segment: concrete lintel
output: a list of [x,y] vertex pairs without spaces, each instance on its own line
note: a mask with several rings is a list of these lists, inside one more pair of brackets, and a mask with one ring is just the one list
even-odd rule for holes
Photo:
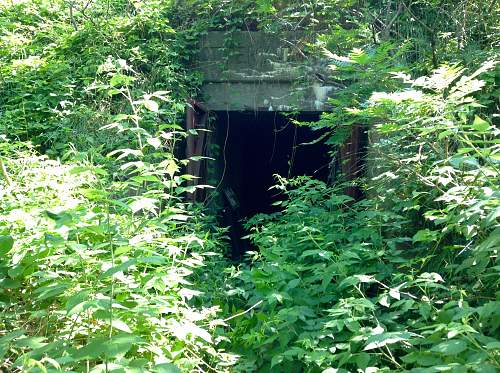
[[329,73],[325,73],[325,61],[312,61],[301,53],[299,48],[295,45],[304,35],[297,33],[272,35],[261,32],[209,32],[203,39],[200,55],[194,67],[200,70],[204,77],[201,99],[206,102],[210,110],[253,111],[291,111],[318,112],[328,110],[328,97],[335,89],[335,84],[327,82]]
[[203,85],[202,91],[208,109],[214,111],[222,111],[226,110],[235,111],[294,111],[315,112],[328,111],[329,107],[326,103],[327,95],[334,87],[314,85],[306,87],[295,87],[289,83],[271,83],[267,82],[262,84],[238,82],[236,83],[208,83]]

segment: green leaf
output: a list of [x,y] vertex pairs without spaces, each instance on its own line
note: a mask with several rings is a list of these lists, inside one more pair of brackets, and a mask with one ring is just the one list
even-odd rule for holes
[[446,130],[444,131],[440,133],[439,132],[438,138],[439,140],[449,137],[449,135],[453,134],[455,132],[452,130]]
[[65,308],[69,316],[80,312],[83,311],[84,306],[89,299],[90,290],[83,290],[72,296],[66,301],[66,305]]
[[117,74],[113,75],[109,82],[112,87],[126,86],[135,81],[135,78],[130,76],[125,75],[120,73],[115,73]]
[[478,116],[476,115],[473,122],[472,127],[475,130],[481,132],[487,131],[489,129],[490,125],[489,123]]
[[117,319],[113,319],[111,323],[112,327],[121,331],[128,333],[132,333],[132,331],[128,325],[124,322],[121,320]]
[[159,108],[159,107],[158,103],[153,100],[145,100],[144,102],[144,106],[149,110],[153,112],[158,112]]
[[181,370],[175,365],[171,363],[163,363],[161,364],[157,364],[154,369],[156,373],[181,373]]
[[278,354],[276,355],[274,355],[271,360],[271,368],[272,368],[276,365],[280,364],[283,361],[284,357],[282,355]]
[[0,361],[3,361],[4,357],[10,349],[10,345],[14,339],[23,336],[24,332],[23,330],[16,330],[5,335],[0,338]]
[[2,256],[8,253],[13,247],[14,243],[14,239],[9,235],[2,235],[4,236],[0,236],[0,256]]
[[112,357],[122,356],[126,354],[135,344],[142,342],[141,338],[137,336],[129,334],[122,334],[111,337],[111,340],[108,340],[105,346],[105,355],[111,358]]
[[387,333],[383,333],[370,336],[367,340],[367,344],[363,350],[366,351],[382,347],[386,345],[408,340],[412,334],[405,332],[389,332]]
[[124,149],[119,149],[112,151],[106,155],[109,157],[113,156],[116,154],[121,153],[117,158],[117,160],[119,160],[131,155],[138,157],[144,156],[141,150],[139,150],[126,148]]
[[438,237],[438,232],[436,231],[432,231],[428,229],[422,229],[424,230],[419,230],[412,238],[414,243],[417,242],[429,242],[436,241]]
[[114,267],[110,268],[103,273],[101,274],[101,278],[103,278],[111,276],[115,274],[115,273],[122,272],[126,270],[137,263],[137,259],[130,259],[119,265]]
[[18,280],[13,279],[9,278],[5,278],[5,279],[0,280],[0,288],[9,289],[17,289],[21,287],[22,285],[20,281]]
[[72,357],[76,360],[89,360],[98,358],[103,352],[103,348],[109,340],[103,337],[97,337],[92,340],[86,345],[82,347],[72,354]]
[[427,367],[428,366],[437,365],[442,363],[442,359],[432,353],[428,351],[422,352],[418,352],[414,351],[407,355],[401,357],[401,360],[407,363],[417,363],[418,365]]
[[467,343],[462,340],[455,339],[453,340],[449,340],[441,343],[431,348],[431,351],[439,353],[446,355],[455,355],[460,353],[466,350],[467,348]]
[[150,211],[150,212],[154,212],[157,210],[157,206],[155,205],[158,201],[159,200],[150,198],[144,197],[143,197],[133,201],[129,206],[131,210],[135,213],[141,210]]
[[63,226],[71,226],[73,222],[73,218],[71,214],[66,212],[61,212],[57,214],[46,210],[44,212],[47,217],[55,221],[57,229]]
[[156,149],[158,149],[161,145],[161,140],[159,138],[155,137],[151,137],[146,139],[147,143]]
[[359,369],[364,369],[368,366],[370,359],[370,354],[368,353],[358,353],[360,354],[356,354],[354,359],[353,359]]
[[486,349],[489,350],[500,350],[500,341],[494,341],[496,342],[491,342],[486,345]]
[[14,344],[18,347],[27,347],[31,349],[34,349],[42,347],[46,345],[48,343],[45,343],[46,339],[45,337],[26,337],[28,338],[24,338],[18,339]]
[[39,300],[43,300],[56,297],[66,291],[70,285],[67,283],[53,283],[46,286],[41,287],[36,289],[33,293],[38,295],[37,298]]
[[131,349],[133,345],[142,341],[142,339],[136,336],[128,334],[122,334],[111,337],[111,339],[103,337],[98,337],[91,340],[92,341],[75,352],[72,357],[77,360],[89,360],[96,359],[101,356],[104,355],[110,358],[119,356],[123,356]]
[[338,289],[339,291],[344,289],[347,287],[351,286],[356,285],[360,282],[358,278],[354,276],[350,276],[341,281],[342,282],[338,285]]
[[359,282],[362,283],[372,283],[376,281],[374,277],[375,276],[367,275],[355,275],[354,277],[358,278]]
[[198,337],[204,340],[209,343],[212,343],[212,338],[209,332],[193,323],[189,322],[185,322],[182,326],[187,334],[189,334],[194,337]]

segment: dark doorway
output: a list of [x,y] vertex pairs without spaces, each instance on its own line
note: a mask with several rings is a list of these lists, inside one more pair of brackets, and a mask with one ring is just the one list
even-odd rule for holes
[[[273,175],[278,174],[284,177],[291,177],[306,175],[325,181],[328,179],[330,158],[328,154],[328,147],[322,142],[308,144],[319,138],[323,133],[308,126],[295,125],[291,119],[277,112],[216,112],[216,142],[222,153],[218,163],[221,170],[220,190],[224,200],[223,219],[225,225],[229,225],[234,257],[240,257],[248,248],[248,244],[240,238],[245,234],[240,221],[259,213],[271,213],[277,210],[273,203],[280,197],[276,190],[269,190],[276,183]],[[299,121],[312,122],[319,120],[319,114],[301,114],[293,118]]]

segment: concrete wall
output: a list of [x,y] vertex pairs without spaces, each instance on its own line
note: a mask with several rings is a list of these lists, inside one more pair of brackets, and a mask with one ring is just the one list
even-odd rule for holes
[[323,61],[312,61],[302,54],[297,44],[301,35],[297,33],[277,36],[258,32],[209,32],[202,41],[201,51],[195,67],[203,73],[204,79],[202,90],[202,99],[211,111],[241,111],[245,110],[256,111],[294,111],[314,112],[329,110],[326,102],[329,96],[335,89],[333,85],[323,81],[317,76],[328,77],[327,63]]

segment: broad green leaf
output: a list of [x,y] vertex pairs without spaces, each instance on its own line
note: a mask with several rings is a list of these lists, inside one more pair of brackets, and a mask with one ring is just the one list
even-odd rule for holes
[[210,334],[204,329],[200,327],[193,323],[187,322],[182,325],[185,329],[186,333],[190,334],[194,337],[198,337],[204,340],[209,343],[212,343],[212,338]]
[[52,283],[52,284],[38,288],[32,293],[37,294],[37,299],[41,301],[47,299],[56,297],[61,294],[62,294],[69,288],[70,284],[66,283]]
[[158,149],[162,144],[160,139],[155,137],[151,137],[146,139],[147,143],[156,149]]
[[89,343],[82,347],[72,354],[72,358],[76,360],[87,360],[96,359],[103,354],[105,347],[109,340],[103,337],[99,337],[92,339]]
[[406,332],[388,332],[384,333],[372,335],[367,339],[366,344],[363,350],[366,351],[382,347],[387,345],[409,340],[411,334]]
[[378,303],[385,307],[390,307],[389,296],[387,294],[383,294],[378,300]]
[[429,242],[436,241],[438,238],[438,233],[440,233],[436,231],[432,231],[428,229],[422,229],[424,230],[419,230],[413,237],[413,242]]
[[112,77],[109,82],[112,87],[125,86],[126,86],[132,83],[135,79],[134,77],[126,75],[119,73],[115,73]]
[[458,169],[476,169],[480,168],[480,164],[478,160],[474,157],[470,156],[463,156],[455,155],[449,159],[449,163],[454,167]]
[[160,167],[164,167],[165,168],[165,172],[172,177],[179,171],[179,167],[175,160],[169,159],[168,160],[162,161],[159,165]]
[[21,347],[27,347],[31,349],[35,349],[40,348],[46,345],[46,338],[44,337],[27,337],[25,338],[17,339],[15,343],[16,346]]
[[465,341],[456,339],[452,339],[441,343],[431,348],[431,351],[439,353],[446,355],[456,355],[466,350],[467,348],[467,344]]
[[364,369],[368,366],[370,359],[370,354],[368,353],[358,353],[360,354],[356,354],[354,359],[353,359],[359,369]]
[[61,228],[59,227],[65,226],[69,227],[73,225],[74,224],[74,220],[72,214],[65,212],[64,211],[57,214],[51,212],[46,210],[47,211],[44,211],[45,215],[51,219],[56,222],[56,228]]
[[354,277],[358,278],[359,282],[362,283],[372,283],[376,281],[374,277],[375,276],[367,275],[355,275]]
[[158,103],[153,100],[145,100],[144,102],[144,106],[149,110],[153,112],[158,112],[159,108],[159,107]]
[[271,360],[271,368],[272,368],[277,365],[283,362],[284,357],[280,354],[277,354],[273,356]]
[[0,361],[3,361],[4,357],[8,352],[10,348],[10,346],[13,340],[20,337],[24,335],[24,330],[17,330],[12,332],[8,333],[0,338]]
[[416,363],[422,366],[429,366],[441,364],[443,362],[441,358],[432,353],[428,351],[422,352],[412,352],[409,354],[401,357],[401,360],[407,363]]
[[495,341],[497,342],[491,342],[486,345],[486,349],[489,350],[500,350],[500,341]]
[[488,130],[490,126],[490,124],[489,123],[478,116],[476,115],[473,122],[472,127],[475,130],[479,132],[483,132]]
[[130,155],[137,156],[135,157],[139,157],[143,156],[143,154],[141,150],[131,149],[125,148],[127,149],[120,149],[112,151],[106,155],[109,157],[113,156],[116,154],[122,153],[117,157],[117,160],[120,160]]
[[137,263],[137,259],[130,259],[121,264],[108,269],[104,272],[102,273],[100,277],[103,278],[111,276],[119,272],[122,272],[126,270]]
[[338,286],[338,290],[341,290],[346,288],[347,287],[351,286],[356,285],[360,282],[358,278],[354,276],[350,276],[341,281],[341,282]]
[[13,247],[14,243],[14,239],[9,235],[4,235],[0,236],[0,257],[6,255]]
[[157,209],[156,202],[157,204],[158,200],[152,198],[142,197],[135,200],[131,203],[129,205],[130,209],[135,213],[141,210],[149,211],[154,213]]
[[111,323],[112,327],[121,331],[128,333],[132,333],[132,331],[128,325],[124,322],[121,320],[117,319],[113,319]]
[[89,299],[90,291],[88,290],[81,290],[76,294],[72,296],[66,301],[66,305],[65,308],[69,316],[80,312],[83,311],[84,306]]
[[133,346],[143,341],[140,337],[130,334],[122,334],[111,337],[111,340],[107,340],[105,347],[104,345],[105,355],[111,358],[125,355]]
[[161,363],[163,364],[159,364],[155,365],[154,370],[155,372],[160,373],[181,373],[181,371],[175,364],[169,363]]
[[17,280],[18,279],[5,278],[1,280],[0,281],[0,288],[9,289],[17,289],[21,287],[22,286],[21,281]]
[[122,334],[111,337],[111,339],[103,337],[98,337],[93,339],[86,345],[76,351],[72,357],[77,360],[88,360],[96,359],[102,356],[106,356],[109,358],[125,355],[130,350],[134,344],[140,343],[143,340],[137,336],[126,334]]

